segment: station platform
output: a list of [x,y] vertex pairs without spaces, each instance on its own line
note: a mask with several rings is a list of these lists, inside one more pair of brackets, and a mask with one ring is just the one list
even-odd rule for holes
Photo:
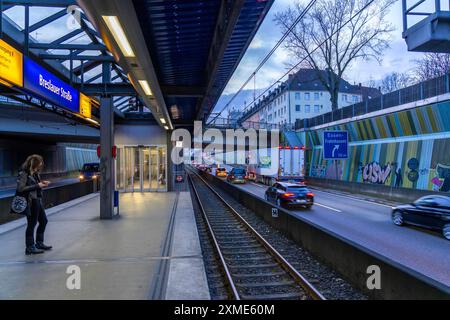
[[[112,220],[99,220],[99,205],[100,197],[96,194],[87,196],[47,210],[48,220],[45,242],[54,246],[53,250],[38,255],[24,256],[24,244],[25,220],[22,219],[0,226],[0,241],[2,248],[0,254],[0,299],[178,299],[210,299],[209,292],[190,194],[186,192],[178,193],[125,193],[120,195],[120,216]],[[68,289],[67,282],[73,283],[73,271],[68,272],[68,266],[78,266],[80,271],[80,289]]]

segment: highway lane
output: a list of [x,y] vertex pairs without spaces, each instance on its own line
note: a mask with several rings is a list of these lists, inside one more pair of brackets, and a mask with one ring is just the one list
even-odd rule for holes
[[[354,197],[314,189],[316,203],[311,210],[303,210],[291,211],[296,215],[323,227],[382,255],[411,268],[450,287],[450,242],[442,237],[439,233],[431,232],[416,228],[395,226],[391,221],[391,206],[375,203]],[[250,182],[244,185],[235,185],[264,199],[266,186]]]
[[[79,182],[79,178],[70,178],[66,179],[63,179],[51,180],[51,184],[48,186],[51,188]],[[0,198],[4,198],[12,196],[14,196],[16,189],[15,187],[6,187],[8,188],[0,189]]]

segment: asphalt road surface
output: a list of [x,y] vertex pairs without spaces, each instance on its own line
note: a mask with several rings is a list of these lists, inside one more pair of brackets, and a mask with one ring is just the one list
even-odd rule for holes
[[[391,220],[391,206],[361,199],[357,196],[344,195],[337,192],[312,189],[315,195],[315,205],[309,210],[300,210],[291,212],[327,229],[397,262],[409,267],[450,287],[450,241],[446,240],[440,233],[408,226],[400,227],[394,225]],[[249,182],[246,185],[235,185],[263,199],[267,186]]]

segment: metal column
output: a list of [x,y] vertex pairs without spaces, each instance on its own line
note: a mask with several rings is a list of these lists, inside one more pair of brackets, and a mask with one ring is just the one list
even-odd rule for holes
[[101,179],[100,202],[100,219],[112,219],[114,212],[114,161],[112,157],[112,148],[114,144],[114,115],[112,98],[101,98],[100,103],[100,140],[101,152],[100,163]]

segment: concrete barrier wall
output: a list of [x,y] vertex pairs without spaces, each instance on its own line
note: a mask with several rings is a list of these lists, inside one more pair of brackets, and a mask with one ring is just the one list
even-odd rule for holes
[[416,200],[421,197],[432,194],[443,195],[448,195],[448,193],[439,192],[424,190],[394,187],[377,184],[373,184],[353,182],[344,181],[329,179],[308,177],[307,180],[309,185],[318,187],[334,189],[358,194],[362,194],[397,202],[408,203],[414,202]]
[[[243,205],[254,212],[270,225],[284,234],[311,253],[320,261],[338,272],[349,282],[373,299],[450,299],[450,288],[443,285],[419,273],[365,248],[315,224],[293,215],[288,211],[277,207],[247,192],[211,175],[201,173],[206,179],[229,194]],[[368,277],[367,268],[373,265],[379,266],[381,270],[381,290],[369,290],[366,285]],[[278,208],[278,217],[272,217],[272,208]]]
[[[62,186],[52,187],[44,190],[44,195],[43,199],[45,208],[50,208],[83,196],[90,194],[99,190],[98,185],[98,180],[94,181],[86,181]],[[10,214],[10,207],[11,201],[13,197],[6,197],[0,199],[0,224],[17,219],[23,217],[20,215]]]

